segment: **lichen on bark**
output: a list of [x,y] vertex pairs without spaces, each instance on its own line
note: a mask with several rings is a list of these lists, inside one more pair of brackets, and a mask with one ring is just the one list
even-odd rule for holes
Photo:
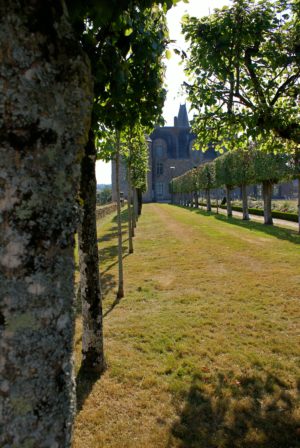
[[96,219],[96,178],[95,174],[96,154],[94,131],[89,130],[89,139],[85,147],[85,153],[81,165],[80,197],[83,203],[82,210],[82,219],[78,228],[79,257],[80,279],[80,292],[82,307],[82,358],[81,371],[102,373],[105,368],[103,341],[102,295],[100,285]]
[[63,1],[49,1],[24,0],[8,1],[0,0],[0,81],[1,85],[0,94],[0,378],[0,446],[6,448],[28,446],[35,448],[69,447],[71,443],[71,430],[73,415],[75,409],[72,352],[74,325],[73,313],[74,291],[74,267],[73,256],[74,234],[78,221],[78,211],[76,199],[80,172],[80,160],[90,124],[91,98],[92,87],[89,64],[72,34]]

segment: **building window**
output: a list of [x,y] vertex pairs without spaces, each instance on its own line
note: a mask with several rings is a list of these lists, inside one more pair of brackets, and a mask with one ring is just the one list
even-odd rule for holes
[[164,184],[162,183],[156,183],[156,192],[158,196],[163,196],[164,192]]
[[159,162],[156,165],[156,173],[159,177],[159,175],[163,175],[163,163]]
[[156,157],[158,158],[162,158],[163,156],[164,151],[163,150],[163,146],[161,145],[157,145],[156,148]]

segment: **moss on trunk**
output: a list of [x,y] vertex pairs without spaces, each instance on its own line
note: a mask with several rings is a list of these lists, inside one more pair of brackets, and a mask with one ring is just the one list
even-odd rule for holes
[[17,1],[0,2],[1,79],[0,100],[0,293],[1,298],[0,329],[1,377],[0,402],[1,414],[0,446],[13,447],[69,447],[71,443],[71,431],[75,405],[72,354],[73,347],[74,273],[74,233],[78,223],[78,209],[76,199],[79,181],[81,153],[86,141],[90,122],[92,84],[89,65],[73,36],[62,2]]
[[82,369],[86,371],[92,371],[103,372],[105,368],[103,342],[102,296],[100,286],[98,249],[97,240],[96,215],[96,178],[95,174],[96,152],[94,137],[94,133],[90,129],[88,142],[85,148],[85,153],[81,165],[81,172],[80,195],[83,202],[83,213],[82,220],[78,228],[79,254],[80,282],[80,291],[82,308],[83,333],[82,338]]

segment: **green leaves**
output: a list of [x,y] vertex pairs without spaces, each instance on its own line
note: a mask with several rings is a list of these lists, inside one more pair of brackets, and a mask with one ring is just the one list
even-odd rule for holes
[[133,32],[133,28],[128,28],[126,29],[125,30],[124,35],[126,36],[130,36]]
[[275,154],[269,150],[269,152],[262,151],[249,147],[248,151],[238,150],[226,153],[212,161],[201,165],[195,169],[188,171],[182,175],[173,179],[173,191],[179,193],[189,193],[197,191],[223,187],[225,185],[231,188],[243,185],[259,184],[265,181],[273,183],[290,179],[297,175],[298,171],[294,163],[294,159],[291,155],[280,153]]
[[[295,100],[299,95],[300,64],[299,47],[300,35],[299,16],[292,14],[297,2],[281,0],[274,2],[268,0],[261,2],[254,0],[235,0],[232,6],[216,10],[212,15],[199,19],[187,16],[183,19],[183,31],[186,38],[190,43],[189,56],[186,62],[186,69],[192,81],[186,87],[192,107],[198,112],[191,125],[200,142],[207,144],[212,140],[217,144],[222,141],[237,142],[246,147],[249,139],[254,140],[259,135],[264,136],[272,131],[281,138],[300,144],[299,106]],[[229,142],[228,147],[235,145]]]

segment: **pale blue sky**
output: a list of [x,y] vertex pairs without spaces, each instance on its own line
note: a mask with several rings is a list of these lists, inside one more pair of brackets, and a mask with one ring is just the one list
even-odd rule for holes
[[[222,6],[230,4],[230,0],[189,0],[188,4],[181,2],[170,10],[167,15],[168,25],[171,39],[176,41],[174,47],[186,50],[187,46],[181,33],[181,17],[187,13],[192,16],[200,17],[207,15],[216,8],[221,8]],[[178,112],[180,103],[185,103],[185,98],[180,95],[181,85],[186,78],[183,71],[183,67],[179,63],[181,58],[173,53],[171,59],[166,60],[167,69],[166,72],[166,85],[168,92],[163,113],[167,125],[172,126],[174,118]],[[111,184],[111,164],[98,161],[96,165],[96,171],[97,183]]]

